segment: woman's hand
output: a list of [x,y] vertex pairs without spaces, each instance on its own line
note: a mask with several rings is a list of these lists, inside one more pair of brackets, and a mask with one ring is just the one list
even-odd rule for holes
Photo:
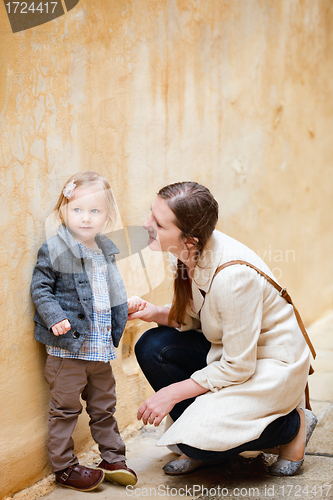
[[138,411],[137,418],[138,420],[142,419],[144,425],[151,424],[158,426],[162,420],[172,409],[177,402],[174,398],[172,387],[172,385],[166,387],[161,389],[153,395],[146,400],[140,407]]
[[57,336],[62,335],[67,333],[71,328],[70,321],[69,323],[68,319],[65,319],[60,322],[52,326],[52,330],[53,334]]
[[147,426],[147,423],[158,426],[164,417],[171,411],[175,404],[186,399],[198,396],[207,392],[209,390],[201,386],[191,379],[186,379],[186,380],[172,384],[161,389],[145,401],[139,408],[137,416],[138,420],[142,419],[143,423]]
[[168,321],[170,312],[170,307],[164,306],[157,306],[151,303],[145,301],[144,300],[145,304],[144,308],[135,312],[128,314],[128,320],[140,319],[147,322],[155,322],[159,324],[159,325],[171,326],[177,329],[180,325],[174,321],[169,325]]
[[149,322],[158,321],[158,307],[148,302],[144,301],[145,305],[143,309],[137,310],[137,312],[133,312],[128,314],[128,320],[140,319],[144,321]]
[[131,296],[128,300],[128,314],[132,314],[138,311],[140,311],[144,309],[147,303],[148,302],[144,300],[137,296]]

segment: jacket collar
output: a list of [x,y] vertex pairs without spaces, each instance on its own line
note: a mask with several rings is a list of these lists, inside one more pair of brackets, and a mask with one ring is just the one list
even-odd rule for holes
[[[71,251],[76,258],[81,258],[81,256],[79,248],[78,243],[73,237],[68,229],[63,225],[58,228],[57,234],[60,238],[66,245]],[[119,250],[115,244],[105,235],[97,234],[95,240],[98,246],[103,252],[106,255],[118,254]]]

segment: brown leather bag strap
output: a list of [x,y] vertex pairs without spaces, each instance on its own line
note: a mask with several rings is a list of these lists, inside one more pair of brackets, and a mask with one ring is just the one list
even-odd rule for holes
[[255,270],[269,281],[276,289],[283,298],[289,303],[293,306],[296,318],[299,326],[301,330],[307,344],[315,360],[316,353],[314,348],[307,333],[300,315],[298,311],[293,303],[291,298],[286,288],[283,288],[274,280],[258,268],[251,264],[245,261],[239,260],[234,260],[225,263],[217,268],[214,274],[213,279],[223,269],[232,265],[240,264],[249,266]]

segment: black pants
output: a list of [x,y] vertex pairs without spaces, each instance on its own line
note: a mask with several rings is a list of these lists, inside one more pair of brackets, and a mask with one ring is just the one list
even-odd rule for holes
[[[141,368],[147,379],[155,391],[174,383],[190,378],[194,372],[206,366],[206,358],[211,345],[202,333],[192,330],[180,333],[177,329],[164,326],[160,326],[149,330],[140,338],[135,347],[135,353]],[[298,413],[295,409],[287,415],[278,418],[267,426],[259,438],[231,449],[222,452],[200,449],[181,443],[177,444],[181,451],[191,458],[204,461],[222,460],[246,451],[252,451],[261,450],[289,443],[297,435],[300,425],[300,418]],[[174,422],[195,399],[190,398],[176,404],[169,414]]]

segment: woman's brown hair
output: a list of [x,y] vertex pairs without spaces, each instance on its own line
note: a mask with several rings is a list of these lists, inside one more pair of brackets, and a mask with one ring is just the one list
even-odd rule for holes
[[[175,216],[175,225],[179,228],[182,233],[182,239],[187,240],[195,246],[198,259],[207,242],[212,235],[217,223],[218,217],[218,203],[207,188],[195,182],[186,181],[167,185],[158,192],[158,196],[163,198]],[[186,309],[191,297],[191,288],[186,265],[178,259],[177,264],[177,271],[174,282],[174,293],[172,305],[169,317],[169,325],[173,320],[182,325],[185,321]]]

